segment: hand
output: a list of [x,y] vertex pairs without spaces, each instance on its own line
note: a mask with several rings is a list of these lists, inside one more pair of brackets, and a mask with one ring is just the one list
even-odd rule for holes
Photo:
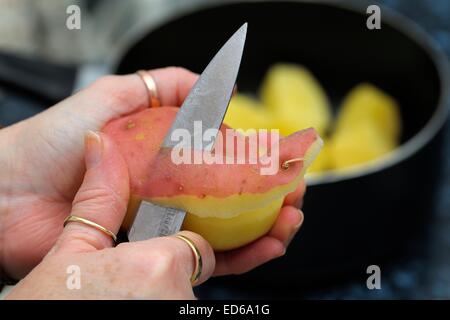
[[[61,232],[63,220],[70,212],[73,198],[81,183],[85,171],[84,160],[83,136],[87,130],[98,131],[110,120],[148,107],[148,92],[143,82],[136,74],[124,76],[109,76],[102,78],[86,89],[63,101],[36,116],[0,131],[0,204],[1,234],[4,240],[0,242],[0,264],[11,278],[21,278],[37,265],[52,246]],[[152,71],[153,78],[157,81],[161,102],[166,105],[180,105],[197,78],[195,74],[181,68],[168,68]]]
[[[3,240],[0,244],[2,253],[0,263],[8,275],[15,278],[21,278],[37,265],[54,244],[61,232],[64,218],[70,213],[72,201],[81,183],[85,169],[83,158],[83,136],[86,130],[99,130],[110,120],[148,107],[148,92],[141,79],[136,74],[126,76],[108,76],[44,112],[34,117],[10,127],[0,130],[0,166],[5,169],[0,172],[0,212]],[[267,236],[243,248],[226,253],[218,254],[215,275],[244,272],[283,254],[289,241],[304,218],[292,205],[304,193],[304,188],[299,188],[296,193],[286,198],[286,205],[282,210],[276,224]],[[180,105],[199,76],[178,67],[150,71],[158,87],[158,95],[163,106]]]
[[[181,240],[174,237],[162,237],[140,242],[124,243],[112,248],[113,243],[109,236],[95,228],[78,222],[69,222],[63,232],[50,252],[36,268],[14,287],[6,299],[195,299],[190,281],[194,266],[193,255],[189,246]],[[93,221],[114,232],[118,231],[125,214],[129,196],[129,182],[126,164],[112,141],[102,134],[89,133],[86,138],[86,165],[87,169],[82,185],[75,197],[71,214]],[[210,277],[214,269],[215,260],[213,250],[205,240],[195,233],[181,232],[193,241],[200,251],[203,259],[203,269],[199,284]]]

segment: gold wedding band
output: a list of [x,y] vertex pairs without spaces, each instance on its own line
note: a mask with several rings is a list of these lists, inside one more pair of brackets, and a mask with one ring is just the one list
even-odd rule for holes
[[184,241],[191,249],[194,255],[195,259],[195,264],[193,272],[190,280],[192,285],[193,285],[197,282],[201,275],[202,271],[202,266],[203,266],[201,253],[193,241],[187,237],[179,234],[174,236],[175,237],[180,239]]
[[158,98],[157,89],[156,83],[155,82],[153,78],[148,71],[142,70],[140,70],[136,72],[144,82],[148,92],[149,100],[149,106],[150,108],[154,107],[158,107],[160,106],[160,102]]
[[98,224],[87,219],[83,218],[73,215],[69,215],[64,221],[63,225],[64,227],[70,222],[77,222],[93,227],[111,237],[114,241],[115,242],[117,242],[117,237],[114,233],[102,226]]
[[290,164],[295,162],[304,161],[304,158],[294,158],[292,159],[286,160],[286,161],[282,163],[281,167],[285,170],[289,169]]

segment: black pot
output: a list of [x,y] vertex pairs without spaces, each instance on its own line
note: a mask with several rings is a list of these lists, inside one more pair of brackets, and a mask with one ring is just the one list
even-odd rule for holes
[[253,1],[209,7],[176,17],[153,30],[134,44],[117,65],[117,73],[130,73],[142,68],[154,68],[171,65],[178,65],[200,72],[225,40],[245,21],[249,24],[246,47],[238,80],[239,91],[256,92],[267,69],[276,62],[292,62],[304,65],[314,73],[336,105],[353,86],[364,81],[369,81],[393,96],[401,106],[403,126],[402,146],[378,162],[345,175],[327,175],[310,179],[304,206],[305,222],[300,233],[292,243],[285,257],[269,263],[245,275],[214,280],[211,285],[256,287],[292,289],[296,290],[353,274],[367,277],[365,268],[372,264],[382,265],[390,257],[400,256],[408,245],[422,234],[433,206],[433,197],[442,160],[440,156],[441,132],[448,114],[450,82],[448,77],[446,59],[430,40],[415,24],[386,9],[382,9],[382,30],[369,30],[366,26],[366,7],[351,7],[317,3]]

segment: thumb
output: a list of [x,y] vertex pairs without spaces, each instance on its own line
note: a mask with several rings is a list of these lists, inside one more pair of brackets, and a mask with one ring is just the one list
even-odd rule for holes
[[[129,178],[126,164],[114,142],[104,134],[88,131],[85,137],[85,155],[86,171],[83,182],[74,199],[72,208],[71,215],[89,220],[117,234],[126,212],[129,196]],[[69,222],[66,226],[60,240],[60,246],[65,249],[84,251],[99,250],[113,245],[113,238],[95,227],[79,222]]]

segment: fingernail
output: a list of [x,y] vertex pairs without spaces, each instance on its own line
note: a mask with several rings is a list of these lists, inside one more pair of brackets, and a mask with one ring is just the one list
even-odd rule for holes
[[299,213],[300,217],[300,219],[299,223],[294,226],[294,230],[296,231],[300,228],[303,223],[304,219],[304,214],[302,210],[301,209],[297,209]]
[[86,153],[85,157],[86,165],[87,169],[93,168],[101,161],[103,150],[103,146],[101,136],[97,133],[90,130],[86,132],[85,139],[85,145]]
[[287,248],[292,241],[298,231],[303,223],[304,217],[303,212],[300,210],[298,210],[299,214],[300,214],[301,218],[298,224],[294,225],[292,230],[291,233],[291,234],[286,243],[286,246]]
[[281,257],[285,255],[286,253],[286,248],[285,248],[281,251],[280,252],[280,253],[278,257]]

